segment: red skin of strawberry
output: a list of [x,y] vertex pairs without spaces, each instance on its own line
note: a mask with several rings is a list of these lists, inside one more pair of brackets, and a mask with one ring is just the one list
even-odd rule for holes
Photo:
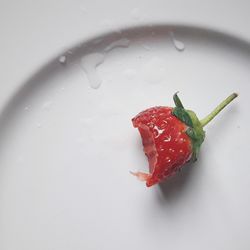
[[176,107],[173,108],[160,106],[147,109],[136,116],[132,119],[133,126],[138,129],[141,135],[144,150],[149,162],[149,173],[138,172],[132,174],[136,176],[142,181],[146,181],[146,185],[149,187],[160,182],[166,178],[172,175],[182,167],[186,163],[190,161],[196,161],[201,145],[204,141],[205,135],[203,128],[224,108],[234,99],[238,96],[235,92],[229,96],[222,102],[207,116],[200,121],[192,110],[185,110],[176,92],[173,97]]
[[140,113],[132,119],[133,126],[137,128],[141,134],[144,150],[149,162],[149,174],[139,172],[134,174],[142,180],[145,180],[148,187],[160,182],[167,177],[172,175],[181,168],[181,166],[190,160],[192,155],[192,145],[191,140],[187,134],[186,135],[187,126],[172,114],[173,107],[155,107],[154,108],[150,108]]

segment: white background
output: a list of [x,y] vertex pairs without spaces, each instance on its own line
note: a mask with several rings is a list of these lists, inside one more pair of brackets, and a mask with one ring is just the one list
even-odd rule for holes
[[[119,1],[107,0],[103,1],[93,0],[83,0],[39,1],[32,1],[24,0],[20,1],[6,0],[1,0],[0,17],[0,26],[1,36],[0,43],[1,57],[0,64],[1,68],[0,81],[5,87],[7,92],[13,90],[13,87],[20,83],[32,72],[54,55],[66,47],[84,39],[85,37],[93,36],[104,29],[109,29],[108,22],[117,27],[122,27],[145,22],[192,24],[205,27],[209,27],[228,32],[250,40],[250,33],[248,28],[249,18],[249,2],[245,0],[235,1],[200,1],[196,0],[188,1],[175,0],[171,1],[159,0],[154,1],[146,0],[135,1],[131,0],[125,1]],[[0,104],[8,98],[5,91],[4,96],[0,96]],[[138,12],[139,20],[133,17],[134,8]]]
[[[177,60],[169,63],[171,79],[178,83],[177,87],[170,85],[167,93],[165,85],[147,85],[140,94],[140,77],[134,91],[130,96],[133,82],[123,85],[126,81],[120,77],[117,60],[129,65],[133,63],[133,55],[141,52],[133,43],[128,51],[118,50],[114,52],[100,70],[103,76],[114,69],[113,82],[102,86],[96,95],[87,88],[81,75],[74,70],[56,71],[48,74],[48,78],[36,79],[37,86],[46,83],[44,88],[32,88],[16,97],[17,101],[7,109],[5,105],[14,93],[40,68],[62,52],[82,41],[97,36],[102,32],[152,23],[157,24],[181,24],[212,29],[238,37],[245,41],[250,42],[249,17],[249,1],[243,1],[79,1],[47,1],[0,1],[0,69],[0,108],[5,111],[5,121],[0,123],[4,130],[0,131],[1,145],[0,210],[0,244],[1,250],[32,249],[178,249],[232,249],[246,250],[250,248],[250,240],[248,185],[250,178],[248,152],[249,135],[243,131],[248,130],[249,56],[248,47],[238,41],[225,47],[223,41],[217,45],[216,36],[205,45],[192,36],[184,35],[186,47],[185,55],[170,49],[169,57]],[[203,115],[230,92],[239,90],[240,98],[224,114],[224,123],[222,116],[208,128],[208,138],[203,147],[200,161],[192,168],[188,168],[166,185],[163,192],[157,187],[149,189],[128,174],[128,170],[135,170],[134,162],[141,166],[146,164],[136,137],[139,133],[131,128],[130,117],[145,107],[161,103],[171,103],[171,95],[177,88],[182,90],[183,101]],[[80,150],[73,141],[77,135],[89,138],[101,124],[112,141],[106,141],[105,134],[99,130],[100,143],[95,142],[96,149],[88,149],[88,155],[83,159],[85,147]],[[78,120],[79,114],[91,111],[99,123],[88,127],[90,133],[86,135]],[[111,129],[114,120],[110,119],[103,124],[98,120],[101,115],[111,112],[119,113],[128,99],[127,95],[131,97],[127,106],[115,120],[121,127]],[[44,101],[53,96],[55,100],[49,112],[40,109]],[[88,105],[102,100],[105,105],[95,106],[89,111]],[[67,82],[71,82],[63,93],[56,95],[56,90],[66,86]],[[45,121],[40,131],[33,125],[40,120]],[[112,91],[118,91],[120,87],[115,82],[121,83],[123,92],[112,96]],[[106,168],[99,170],[102,161],[107,162],[111,165]],[[91,162],[97,167],[84,170]],[[162,54],[160,44],[155,53]],[[163,48],[172,49],[170,45],[164,43]],[[214,81],[220,86],[214,92]],[[30,110],[26,112],[26,96]],[[24,160],[17,157],[21,150]],[[184,83],[188,80],[191,88]],[[191,98],[195,92],[197,99]],[[210,53],[211,49],[217,53]]]

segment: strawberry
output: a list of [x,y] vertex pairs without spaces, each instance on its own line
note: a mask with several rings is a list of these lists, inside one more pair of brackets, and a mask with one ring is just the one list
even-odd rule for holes
[[196,161],[201,145],[205,138],[205,132],[202,128],[207,124],[227,105],[238,95],[234,93],[227,98],[212,111],[208,116],[201,120],[200,121],[192,110],[185,110],[176,92],[173,97],[176,107],[164,107],[160,106],[147,109],[136,116],[132,119],[133,126],[138,129],[142,138],[142,142],[149,164],[149,173],[137,172],[132,174],[136,176],[142,181],[146,181],[146,185],[149,187],[160,182],[166,178],[172,175],[186,163],[190,161]]

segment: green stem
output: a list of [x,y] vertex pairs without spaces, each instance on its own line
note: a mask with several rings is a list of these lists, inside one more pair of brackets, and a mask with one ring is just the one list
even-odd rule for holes
[[238,95],[237,93],[234,93],[229,96],[223,101],[208,115],[203,119],[200,122],[202,127],[206,126],[220,111],[226,107],[229,103],[235,99]]

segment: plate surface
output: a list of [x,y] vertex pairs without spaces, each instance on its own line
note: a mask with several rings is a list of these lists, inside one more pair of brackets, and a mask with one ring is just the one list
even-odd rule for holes
[[[250,180],[249,139],[248,129],[249,117],[250,45],[244,41],[228,35],[209,30],[189,27],[159,25],[151,27],[140,27],[101,35],[84,41],[45,65],[20,87],[6,105],[0,116],[0,248],[5,250],[16,249],[160,249],[249,249],[250,203],[247,193]],[[236,91],[241,95],[206,128],[207,136],[198,161],[188,166],[161,186],[147,187],[129,174],[130,170],[147,170],[147,162],[143,153],[138,131],[132,128],[131,117],[146,108],[158,105],[173,106],[172,94],[178,90],[185,106],[195,111],[201,119],[229,94]]]

